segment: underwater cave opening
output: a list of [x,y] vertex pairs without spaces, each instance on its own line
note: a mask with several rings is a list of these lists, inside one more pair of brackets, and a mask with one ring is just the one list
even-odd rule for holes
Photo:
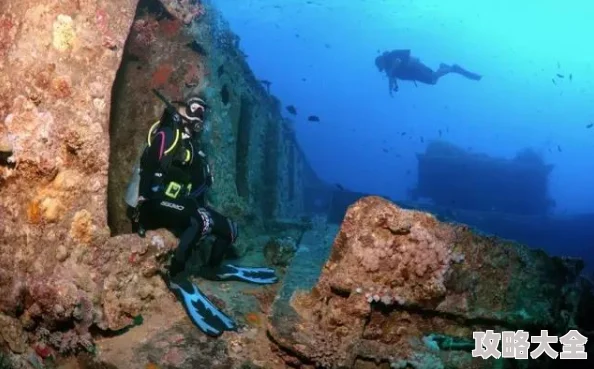
[[[128,207],[125,201],[126,190],[135,165],[144,146],[148,129],[155,119],[154,102],[148,84],[147,72],[155,62],[156,56],[147,49],[137,50],[134,46],[133,39],[137,31],[132,27],[124,46],[124,53],[112,87],[111,96],[109,131],[110,144],[107,201],[107,210],[108,224],[112,236],[133,232],[128,215]],[[136,10],[135,20],[145,17],[150,17],[155,20],[172,18],[158,0],[141,0]]]
[[235,175],[236,187],[238,195],[245,199],[249,199],[249,159],[248,161],[251,130],[252,120],[252,108],[250,102],[247,98],[243,97],[241,99],[240,115],[237,130],[236,153],[236,166]]

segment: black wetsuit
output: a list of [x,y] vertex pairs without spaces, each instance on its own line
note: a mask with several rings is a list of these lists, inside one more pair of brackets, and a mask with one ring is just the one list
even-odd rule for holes
[[[147,199],[140,207],[139,223],[146,229],[168,228],[179,237],[180,241],[170,268],[170,274],[173,278],[184,269],[185,262],[189,257],[192,246],[197,244],[210,233],[216,237],[208,262],[200,271],[207,279],[222,262],[227,251],[237,237],[237,227],[236,223],[207,206],[205,199],[206,192],[212,184],[212,178],[206,158],[198,146],[198,141],[186,136],[172,124],[167,113],[164,113],[159,126],[153,134],[150,146],[146,148],[141,158],[139,195]],[[174,143],[177,135],[178,142]]]
[[[407,49],[402,50],[394,50],[384,54],[385,61],[387,65],[386,72],[390,78],[396,78],[402,80],[418,81],[419,82],[429,84],[436,84],[435,72],[432,69],[415,59],[411,62],[411,51]],[[396,59],[400,59],[399,65],[395,66]]]

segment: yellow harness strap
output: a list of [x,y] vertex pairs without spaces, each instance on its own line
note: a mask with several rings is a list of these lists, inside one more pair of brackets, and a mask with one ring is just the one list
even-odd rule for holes
[[[149,132],[147,138],[147,143],[150,148],[151,144],[151,143],[154,136],[154,132],[155,132],[160,122],[161,121],[158,121],[153,124],[149,130]],[[175,148],[178,143],[180,135],[180,130],[176,128],[175,133],[175,137],[174,141],[171,146],[167,148],[164,152],[165,155],[169,153]]]

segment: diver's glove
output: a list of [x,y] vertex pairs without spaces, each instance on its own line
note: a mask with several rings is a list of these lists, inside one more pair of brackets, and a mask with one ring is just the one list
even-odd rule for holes
[[279,281],[274,269],[263,267],[241,267],[230,264],[226,264],[215,268],[209,267],[204,267],[201,271],[202,276],[207,279],[219,281],[227,281],[232,280],[264,285],[267,284],[273,284]]

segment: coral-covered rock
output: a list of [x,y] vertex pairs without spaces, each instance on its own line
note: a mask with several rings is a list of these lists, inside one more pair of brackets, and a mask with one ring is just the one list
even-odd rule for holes
[[430,214],[402,209],[380,197],[368,197],[360,200],[349,208],[328,260],[312,292],[296,291],[290,300],[278,298],[273,309],[270,332],[273,339],[293,361],[325,367],[356,367],[370,361],[402,368],[408,365],[414,368],[491,368],[492,362],[471,357],[470,352],[474,347],[472,332],[493,329],[497,331],[539,328],[565,335],[568,329],[592,328],[580,326],[575,320],[585,297],[592,286],[579,276],[580,266],[575,261],[552,258],[541,252],[492,238],[474,235],[468,228],[440,223]]
[[0,346],[7,345],[13,352],[23,352],[25,343],[49,345],[64,354],[93,345],[89,329],[94,325],[101,329],[118,330],[127,326],[156,298],[166,292],[162,282],[155,274],[163,262],[162,256],[176,246],[177,240],[168,232],[150,232],[145,239],[131,234],[111,238],[107,222],[106,200],[109,147],[109,116],[112,85],[123,54],[123,48],[136,10],[137,0],[126,0],[115,3],[46,1],[40,2],[7,0],[0,3],[0,138],[3,153],[11,156],[0,163]]
[[25,352],[26,348],[27,341],[27,337],[21,326],[20,322],[16,319],[5,315],[0,313],[0,344],[4,341],[12,351],[17,353],[21,353]]

